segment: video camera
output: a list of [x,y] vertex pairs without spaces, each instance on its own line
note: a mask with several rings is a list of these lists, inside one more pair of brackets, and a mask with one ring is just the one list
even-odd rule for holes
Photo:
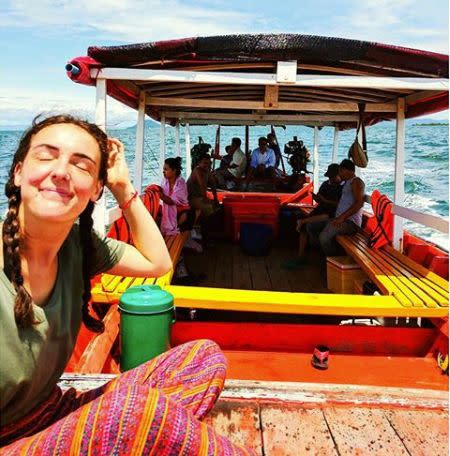
[[294,136],[292,141],[289,141],[286,145],[285,143],[284,152],[285,154],[290,155],[288,162],[292,168],[294,173],[301,173],[299,172],[310,173],[307,169],[307,164],[310,160],[309,161],[310,154],[308,150],[304,144],[302,140],[298,140],[298,136]]

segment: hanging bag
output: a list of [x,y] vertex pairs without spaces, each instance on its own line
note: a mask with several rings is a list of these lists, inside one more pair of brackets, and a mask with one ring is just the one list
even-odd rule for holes
[[[359,120],[355,140],[349,149],[348,154],[348,158],[352,160],[356,166],[362,168],[366,168],[368,163],[367,146],[365,128],[363,120],[364,109],[365,105],[361,103],[362,104],[358,104],[359,112]],[[362,129],[362,145],[359,143],[358,136],[360,129]]]

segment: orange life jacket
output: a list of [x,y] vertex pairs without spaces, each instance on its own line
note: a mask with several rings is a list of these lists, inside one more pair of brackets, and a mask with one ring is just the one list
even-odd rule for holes
[[370,233],[369,242],[370,247],[378,249],[387,244],[391,245],[393,237],[393,216],[392,212],[393,202],[385,195],[381,194],[378,190],[374,190],[371,196],[371,203],[374,214],[374,218],[370,219],[366,227]]

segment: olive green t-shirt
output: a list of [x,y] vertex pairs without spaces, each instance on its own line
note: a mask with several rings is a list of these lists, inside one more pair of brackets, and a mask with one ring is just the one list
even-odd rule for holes
[[[43,307],[33,305],[35,317],[39,323],[30,328],[19,329],[15,323],[13,307],[16,291],[1,268],[0,272],[0,423],[4,425],[25,416],[34,407],[47,398],[58,381],[73,351],[82,318],[82,300],[83,288],[82,265],[82,252],[77,224],[75,225],[58,253],[58,269],[56,282],[47,304]],[[110,269],[119,261],[124,252],[125,244],[110,238],[102,239],[95,234],[96,254],[92,256],[92,276]]]

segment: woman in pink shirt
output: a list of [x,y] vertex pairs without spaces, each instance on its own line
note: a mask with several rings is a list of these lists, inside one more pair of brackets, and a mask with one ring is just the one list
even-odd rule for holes
[[161,200],[163,201],[162,210],[161,231],[163,235],[176,235],[179,231],[179,225],[182,224],[187,215],[185,211],[189,209],[187,185],[185,181],[181,176],[181,157],[169,158],[165,160],[163,171],[164,178],[161,183]]

